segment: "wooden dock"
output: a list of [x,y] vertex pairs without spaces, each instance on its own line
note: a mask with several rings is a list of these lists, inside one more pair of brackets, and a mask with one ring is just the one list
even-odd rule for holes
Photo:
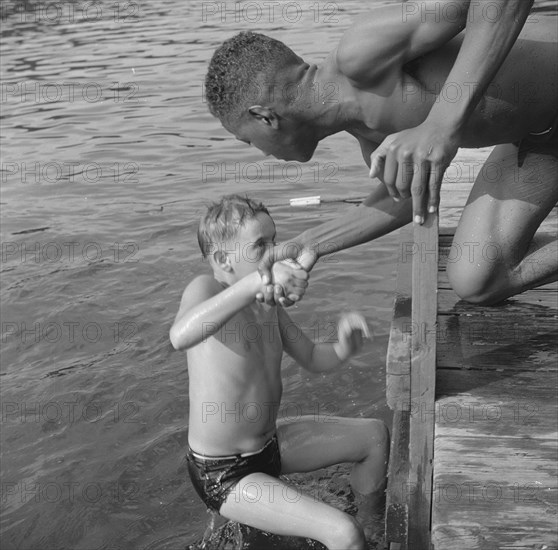
[[[451,241],[460,210],[471,185],[446,186],[442,202],[451,205],[441,209],[441,227],[438,235],[436,218],[419,230],[409,227],[402,229],[394,311],[387,362],[387,402],[394,412],[386,517],[386,540],[389,550],[492,550],[516,549],[558,550],[558,286],[554,284],[520,294],[495,307],[474,306],[461,301],[450,288],[444,268],[452,256]],[[556,210],[540,230],[556,235]]]

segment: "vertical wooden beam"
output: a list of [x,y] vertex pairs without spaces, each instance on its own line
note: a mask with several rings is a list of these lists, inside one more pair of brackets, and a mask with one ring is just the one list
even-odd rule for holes
[[412,224],[399,230],[399,248],[393,316],[390,333],[386,363],[386,397],[388,406],[394,411],[392,426],[392,431],[386,500],[385,535],[389,550],[407,550],[408,532],[408,518],[409,514],[407,490],[408,486],[409,448],[410,388],[411,339],[412,289],[411,269],[413,256],[414,238]]
[[432,490],[432,465],[433,461],[436,349],[437,284],[438,264],[438,214],[430,214],[423,226],[414,225],[414,250],[412,270],[412,338],[411,361],[411,406],[409,444],[409,548],[416,550],[428,550],[430,546],[430,533]]
[[412,226],[408,225],[400,230],[400,236],[393,316],[390,332],[386,363],[386,398],[388,406],[395,411],[410,411],[410,373],[411,351],[412,280],[411,268],[413,257],[413,251],[415,246]]

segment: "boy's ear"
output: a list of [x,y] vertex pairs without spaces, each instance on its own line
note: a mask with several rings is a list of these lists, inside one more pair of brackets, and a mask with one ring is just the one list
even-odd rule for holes
[[275,129],[278,129],[279,123],[277,115],[272,109],[258,105],[253,105],[248,110],[249,114],[255,119],[260,122]]
[[213,258],[215,262],[218,266],[220,268],[224,271],[228,272],[232,271],[232,265],[229,256],[223,250],[214,251]]

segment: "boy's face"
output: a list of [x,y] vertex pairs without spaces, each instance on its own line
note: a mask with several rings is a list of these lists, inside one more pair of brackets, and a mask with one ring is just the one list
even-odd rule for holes
[[239,140],[254,146],[259,149],[266,155],[272,155],[276,158],[287,161],[293,161],[306,162],[310,160],[318,144],[318,141],[313,135],[309,128],[282,118],[278,127],[268,123],[264,120],[248,116],[235,124],[229,129]]
[[276,232],[275,225],[271,217],[264,212],[258,212],[255,218],[249,219],[245,223],[239,230],[234,242],[230,243],[228,249],[228,256],[234,270],[235,278],[238,280],[256,271],[260,260],[266,250],[275,244]]

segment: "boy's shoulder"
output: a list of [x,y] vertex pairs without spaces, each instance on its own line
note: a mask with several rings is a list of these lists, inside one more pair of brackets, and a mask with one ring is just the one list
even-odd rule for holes
[[189,282],[184,291],[184,295],[189,294],[195,294],[201,298],[206,299],[222,291],[224,287],[210,274],[203,274],[197,276]]

